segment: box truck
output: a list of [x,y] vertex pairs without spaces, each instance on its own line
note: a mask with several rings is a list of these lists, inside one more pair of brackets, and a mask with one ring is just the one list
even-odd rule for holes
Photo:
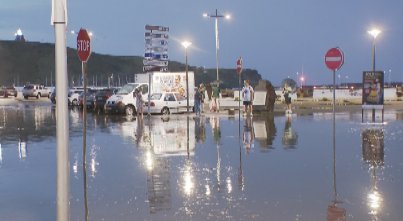
[[[108,113],[124,113],[127,115],[132,115],[136,113],[136,101],[133,95],[135,89],[139,89],[142,94],[144,101],[148,101],[150,95],[154,93],[176,92],[185,97],[187,96],[186,85],[186,72],[150,72],[148,73],[141,73],[135,75],[135,82],[124,85],[116,94],[111,96],[107,101],[105,105],[105,111]],[[193,105],[195,83],[194,72],[188,72],[189,96],[189,100],[192,100]],[[146,112],[146,106],[144,111]]]

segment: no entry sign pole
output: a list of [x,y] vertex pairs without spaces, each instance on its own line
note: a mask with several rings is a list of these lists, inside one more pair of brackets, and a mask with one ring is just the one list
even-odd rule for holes
[[344,62],[344,55],[340,48],[336,47],[337,48],[332,48],[328,50],[325,56],[325,63],[328,68],[332,70],[333,70],[333,115],[335,118],[335,91],[336,87],[335,80],[336,71],[340,69]]

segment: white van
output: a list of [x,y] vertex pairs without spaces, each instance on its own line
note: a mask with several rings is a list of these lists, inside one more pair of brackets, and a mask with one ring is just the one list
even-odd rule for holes
[[136,88],[138,88],[142,94],[143,98],[143,100],[147,100],[148,98],[149,87],[147,83],[129,83],[125,85],[118,91],[118,92],[110,97],[106,102],[104,109],[106,113],[124,113],[127,115],[132,115],[136,113],[136,109],[135,104],[136,102],[134,97],[133,94]]

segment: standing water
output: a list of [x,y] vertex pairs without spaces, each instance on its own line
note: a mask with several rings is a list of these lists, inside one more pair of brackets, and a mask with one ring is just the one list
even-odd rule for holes
[[[70,112],[70,206],[71,220],[308,220],[401,220],[403,204],[403,147],[403,113],[396,111],[386,111],[385,116],[386,125],[361,124],[361,112],[336,113],[336,130],[333,132],[333,115],[329,113],[314,113],[307,115],[277,116],[269,115],[238,119],[238,115],[206,114],[199,118],[183,115],[172,115],[168,117],[154,116],[140,120],[123,116],[89,114],[87,126],[87,158],[85,170],[83,170],[82,141],[82,112],[73,108]],[[0,220],[24,220],[51,221],[56,220],[56,119],[54,107],[46,105],[28,105],[0,107]]]

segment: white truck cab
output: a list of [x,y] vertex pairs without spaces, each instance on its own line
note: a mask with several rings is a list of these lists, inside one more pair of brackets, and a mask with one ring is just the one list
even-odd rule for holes
[[144,100],[148,100],[149,86],[147,83],[129,83],[125,85],[117,92],[117,93],[113,95],[107,100],[104,109],[105,107],[105,112],[110,113],[124,113],[127,115],[132,115],[136,113],[136,100],[133,94],[136,88],[138,88],[142,94]]

